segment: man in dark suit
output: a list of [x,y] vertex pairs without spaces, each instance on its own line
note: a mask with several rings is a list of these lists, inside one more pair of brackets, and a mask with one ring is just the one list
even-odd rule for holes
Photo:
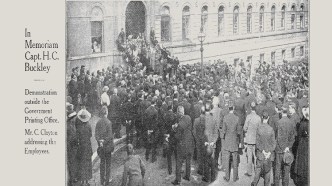
[[97,122],[95,130],[95,138],[98,144],[98,147],[97,152],[100,158],[100,174],[101,184],[106,186],[109,182],[111,166],[111,153],[113,152],[114,148],[113,138],[112,127],[111,121],[107,119],[108,112],[107,107],[103,105],[100,115],[103,117]]
[[287,186],[289,182],[290,170],[290,165],[283,162],[283,157],[285,152],[291,152],[292,147],[295,140],[295,133],[294,122],[287,117],[289,106],[284,104],[282,113],[282,117],[277,123],[277,134],[276,138],[277,142],[276,151],[276,168],[274,182],[274,186],[279,186],[281,172],[283,173],[282,178],[282,184],[283,186]]
[[207,142],[207,138],[205,134],[204,135],[205,127],[205,107],[202,105],[200,110],[201,114],[200,116],[195,119],[194,123],[193,132],[196,144],[197,152],[198,168],[197,173],[201,175],[204,175],[204,162],[205,142]]
[[183,163],[184,160],[186,160],[186,174],[184,178],[184,179],[189,181],[190,179],[190,171],[191,157],[193,153],[194,145],[194,141],[192,131],[192,124],[190,116],[186,115],[184,115],[184,110],[183,106],[178,106],[178,109],[179,121],[177,124],[173,125],[173,127],[176,133],[175,132],[175,137],[177,141],[177,145],[176,149],[177,153],[176,164],[176,178],[172,183],[172,184],[177,185],[179,185],[181,180],[181,170]]
[[113,91],[113,95],[110,96],[110,102],[109,109],[110,115],[109,113],[109,118],[112,123],[113,130],[115,134],[114,138],[121,138],[120,133],[121,128],[120,117],[120,110],[121,104],[119,96],[117,95],[117,91],[118,92],[116,88],[114,88]]
[[164,132],[163,132],[166,138],[167,147],[166,158],[167,156],[168,173],[171,174],[172,174],[172,159],[171,159],[173,152],[176,160],[176,145],[175,132],[172,128],[172,125],[174,125],[176,121],[176,115],[177,114],[173,113],[172,106],[172,101],[168,102],[168,111],[166,111],[163,117],[165,122],[164,128]]
[[256,186],[258,183],[261,176],[262,175],[264,175],[264,186],[269,186],[270,184],[270,176],[272,164],[272,162],[274,159],[274,151],[276,147],[276,142],[275,135],[274,131],[270,125],[268,125],[269,115],[268,117],[268,112],[265,111],[263,114],[263,121],[259,126],[257,129],[256,142],[257,166],[256,164],[255,176],[253,181],[250,186]]
[[238,157],[239,141],[242,130],[240,125],[239,122],[239,117],[234,114],[234,107],[232,103],[230,103],[229,106],[229,114],[226,115],[223,120],[223,125],[221,133],[221,138],[225,139],[224,140],[223,146],[225,151],[225,160],[226,176],[224,176],[224,180],[228,182],[229,182],[230,178],[230,156],[232,156],[233,164],[233,181],[235,182],[239,179],[238,176]]
[[144,123],[147,130],[145,135],[147,135],[147,138],[145,146],[146,150],[145,157],[147,161],[149,159],[150,151],[152,151],[152,163],[156,161],[156,153],[157,145],[158,127],[157,123],[158,121],[158,112],[155,106],[155,99],[153,99],[150,106],[146,109],[144,116],[145,121]]

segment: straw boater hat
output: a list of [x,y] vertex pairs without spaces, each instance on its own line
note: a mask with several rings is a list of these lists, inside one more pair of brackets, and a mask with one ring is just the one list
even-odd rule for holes
[[310,117],[309,112],[309,107],[304,107],[303,109],[302,107],[302,112],[304,117],[309,120],[309,115]]
[[102,90],[104,91],[102,92],[106,92],[110,89],[109,88],[108,86],[104,86]]
[[85,109],[81,109],[78,113],[77,115],[78,119],[82,121],[83,122],[88,122],[90,120],[91,116],[91,114]]

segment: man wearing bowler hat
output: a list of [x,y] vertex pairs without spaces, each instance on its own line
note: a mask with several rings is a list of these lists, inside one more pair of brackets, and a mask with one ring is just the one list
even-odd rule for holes
[[284,162],[283,159],[286,152],[286,155],[291,152],[292,147],[295,140],[295,130],[293,121],[288,118],[287,115],[289,108],[290,107],[286,104],[283,105],[282,117],[277,123],[277,134],[276,138],[277,142],[276,151],[276,166],[274,182],[274,186],[279,186],[280,184],[280,176],[281,172],[283,173],[282,178],[282,185],[284,186],[288,186],[289,182],[290,170],[290,166],[289,162]]

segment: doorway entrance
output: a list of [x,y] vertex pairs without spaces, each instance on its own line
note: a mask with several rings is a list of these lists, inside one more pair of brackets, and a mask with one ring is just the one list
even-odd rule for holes
[[132,1],[127,5],[126,12],[126,21],[125,26],[126,32],[126,36],[132,35],[133,37],[134,38],[138,38],[137,37],[140,32],[144,36],[146,25],[146,21],[145,19],[146,15],[146,11],[145,6],[142,1]]

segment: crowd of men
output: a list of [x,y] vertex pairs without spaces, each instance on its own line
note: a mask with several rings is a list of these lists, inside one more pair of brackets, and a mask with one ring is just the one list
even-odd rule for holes
[[[264,62],[255,67],[250,63],[242,62],[236,66],[217,61],[205,66],[202,73],[199,64],[189,65],[181,65],[173,71],[162,73],[154,71],[147,72],[145,67],[139,65],[131,67],[111,67],[91,73],[84,66],[74,68],[68,86],[68,101],[77,111],[82,109],[92,113],[101,112],[100,116],[102,121],[98,130],[98,149],[103,149],[103,143],[120,137],[121,126],[126,126],[127,144],[133,144],[133,148],[146,148],[145,159],[154,163],[158,155],[167,159],[169,175],[173,173],[172,157],[176,159],[175,172],[176,178],[172,183],[177,186],[181,181],[181,169],[185,160],[186,165],[184,180],[190,180],[190,166],[192,158],[198,162],[198,174],[202,175],[202,181],[211,182],[215,181],[218,169],[225,171],[224,179],[229,183],[231,170],[233,167],[233,182],[239,179],[238,171],[239,155],[245,153],[247,158],[247,168],[246,176],[255,176],[251,185],[256,185],[262,176],[265,185],[270,185],[270,176],[272,172],[274,185],[278,186],[281,178],[283,186],[288,185],[290,174],[296,185],[308,185],[308,140],[309,136],[308,65],[305,61],[292,64],[286,61],[278,66]],[[110,156],[113,146],[106,153],[100,150],[98,154],[103,157],[101,183],[107,185],[109,177],[110,165]],[[137,165],[141,165],[141,160],[137,157],[130,160]],[[159,147],[163,147],[163,154],[156,154]],[[143,179],[144,173],[138,180]],[[139,168],[145,166],[133,166]],[[136,180],[136,184],[141,182]]]

